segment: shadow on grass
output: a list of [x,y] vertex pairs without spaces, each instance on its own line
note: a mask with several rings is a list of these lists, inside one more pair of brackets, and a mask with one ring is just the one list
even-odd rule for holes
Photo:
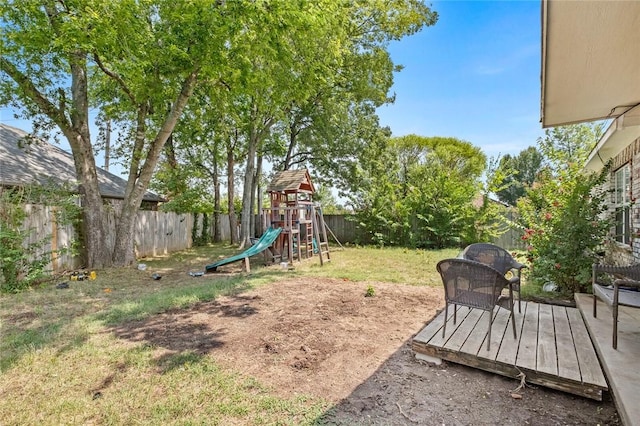
[[[216,328],[215,322],[211,322],[210,317],[225,317],[248,318],[259,313],[260,297],[240,293],[228,295],[223,302],[216,300],[203,301],[187,307],[173,308],[140,320],[128,321],[108,328],[117,338],[131,342],[141,343],[146,347],[151,347],[162,352],[155,361],[163,373],[187,363],[197,362],[210,351],[225,345],[226,330],[222,328]],[[236,286],[235,290],[240,291]]]
[[142,321],[133,321],[111,329],[116,337],[132,342],[144,343],[156,348],[162,348],[167,350],[171,353],[193,352],[199,354],[203,354],[224,344],[221,339],[226,334],[222,331],[211,329],[208,324],[191,321],[187,322],[174,323],[166,321],[171,315],[161,314]]
[[201,362],[206,355],[192,352],[185,352],[176,354],[169,353],[159,357],[156,361],[157,366],[158,366],[163,374],[183,367],[189,365],[195,364]]
[[14,366],[19,359],[30,352],[51,346],[56,347],[58,354],[71,350],[84,344],[89,336],[75,325],[75,316],[71,313],[67,315],[53,317],[46,313],[31,311],[16,314],[9,314],[0,316],[0,323],[3,323],[0,333],[1,337],[0,344],[0,372],[6,371]]
[[48,324],[33,328],[22,328],[3,333],[2,340],[2,345],[3,349],[0,354],[0,373],[9,369],[25,354],[31,351],[40,349],[44,347],[52,341],[56,339],[61,329],[64,325],[63,321],[53,324]]
[[[37,294],[38,298],[24,300],[11,311],[10,301],[6,302],[8,309],[0,315],[2,340],[0,342],[0,373],[10,369],[26,354],[35,350],[53,346],[61,353],[83,345],[89,337],[87,331],[75,324],[83,317],[100,322],[108,327],[113,327],[129,322],[152,317],[159,313],[177,309],[184,310],[195,304],[213,300],[222,295],[238,295],[253,287],[252,281],[272,280],[271,274],[257,274],[253,276],[243,276],[225,277],[208,282],[195,279],[182,287],[159,289],[156,293],[145,294],[136,298],[131,294],[124,300],[116,301],[99,312],[91,312],[92,304],[108,298],[98,289],[93,289],[91,298],[79,293],[67,294],[62,298],[55,292],[49,294]],[[246,317],[255,313],[255,309],[249,307],[247,299],[242,296],[237,296],[237,306],[216,306],[213,302],[212,309],[222,310],[221,315]],[[183,337],[188,338],[190,333],[186,332]],[[84,289],[84,293],[92,292]]]

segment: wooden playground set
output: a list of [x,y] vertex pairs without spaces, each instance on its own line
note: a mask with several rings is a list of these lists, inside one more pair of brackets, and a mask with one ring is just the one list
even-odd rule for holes
[[304,258],[310,259],[317,254],[321,265],[330,260],[329,244],[327,237],[327,228],[325,223],[321,206],[312,200],[315,189],[307,169],[281,171],[276,174],[267,188],[271,207],[261,209],[261,221],[264,232],[261,238],[255,241],[252,246],[237,255],[227,258],[206,266],[206,272],[215,272],[219,266],[238,261],[244,260],[246,272],[250,271],[249,258],[262,252],[267,262],[292,262],[296,260],[300,261]]

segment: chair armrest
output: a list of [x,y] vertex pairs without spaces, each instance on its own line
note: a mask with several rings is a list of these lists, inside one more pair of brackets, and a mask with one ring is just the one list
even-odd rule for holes
[[512,262],[510,270],[516,272],[512,275],[514,275],[510,280],[510,281],[515,282],[519,282],[520,280],[521,273],[522,269],[527,268],[528,268],[528,266],[519,262],[514,259]]
[[603,285],[597,284],[593,284],[592,290],[594,298],[597,297],[608,305],[611,306],[613,303],[613,289],[609,289]]
[[528,268],[528,266],[519,262],[515,260],[514,260],[512,265],[513,269],[517,269],[519,272],[521,269]]
[[640,288],[640,281],[628,279],[616,279],[614,282],[614,286],[623,287],[633,287]]

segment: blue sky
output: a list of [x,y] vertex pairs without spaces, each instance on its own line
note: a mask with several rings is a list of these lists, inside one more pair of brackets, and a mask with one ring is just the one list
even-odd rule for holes
[[540,122],[540,1],[434,1],[431,5],[440,15],[435,26],[424,28],[420,33],[391,44],[389,50],[395,63],[404,65],[404,69],[395,75],[393,90],[396,95],[395,104],[378,108],[381,124],[390,127],[395,137],[413,133],[423,136],[438,136],[455,137],[479,146],[488,157],[517,153],[530,146],[535,146],[538,138],[544,134]]

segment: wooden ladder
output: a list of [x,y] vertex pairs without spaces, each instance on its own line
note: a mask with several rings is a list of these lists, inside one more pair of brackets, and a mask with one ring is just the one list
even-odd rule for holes
[[304,237],[305,245],[305,257],[308,259],[312,258],[314,254],[313,241],[314,237],[313,230],[313,222],[310,220],[305,223],[305,239]]

